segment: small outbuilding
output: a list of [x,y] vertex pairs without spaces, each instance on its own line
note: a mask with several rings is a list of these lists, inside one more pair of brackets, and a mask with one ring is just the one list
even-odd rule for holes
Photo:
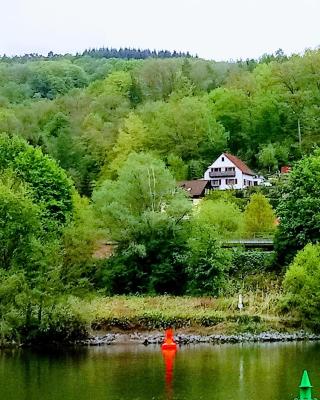
[[203,179],[199,179],[197,180],[181,181],[177,183],[181,188],[185,189],[188,194],[193,201],[193,202],[197,202],[202,198],[209,192],[211,188],[210,181],[208,180]]

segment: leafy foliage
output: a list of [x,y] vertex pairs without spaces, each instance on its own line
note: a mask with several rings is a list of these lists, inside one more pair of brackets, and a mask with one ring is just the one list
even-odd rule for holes
[[0,181],[0,268],[8,269],[14,266],[18,266],[24,263],[31,252],[33,241],[41,227],[40,220],[40,209],[33,203],[24,186],[12,177]]
[[283,189],[283,195],[279,202],[277,211],[280,218],[279,234],[277,236],[277,245],[281,256],[288,260],[292,259],[294,252],[302,248],[309,242],[316,243],[320,240],[320,220],[319,216],[320,198],[320,153],[318,149],[313,155],[304,158],[299,162],[295,166],[290,174],[287,184]]
[[188,280],[188,291],[193,294],[217,295],[223,288],[227,276],[226,274],[230,266],[231,255],[228,251],[221,249],[221,233],[226,236],[234,234],[235,225],[231,223],[229,226],[222,224],[220,218],[211,213],[211,221],[206,218],[212,207],[218,209],[225,208],[232,212],[238,212],[230,205],[211,205],[208,200],[201,211],[194,215],[191,221],[190,230],[188,234],[187,245],[188,251],[186,257]]
[[182,245],[179,236],[184,220],[190,209],[190,205],[183,191],[177,188],[172,176],[161,161],[150,154],[138,154],[132,153],[118,172],[119,178],[115,181],[107,180],[98,187],[93,195],[94,204],[104,229],[108,230],[110,238],[117,241],[119,245],[117,254],[106,266],[103,279],[108,285],[110,292],[124,293],[140,291],[177,292],[181,290],[182,284],[179,280],[183,273],[182,266],[175,258],[175,254]]
[[[182,53],[131,49],[101,49],[86,50],[75,56],[49,53],[46,57],[33,55],[0,59],[0,270],[0,333],[3,341],[15,339],[32,340],[51,337],[58,341],[84,335],[86,331],[84,321],[72,305],[78,301],[60,294],[73,293],[81,296],[94,288],[110,293],[181,293],[217,295],[234,284],[227,279],[237,279],[258,269],[268,270],[273,260],[264,253],[225,250],[221,245],[223,241],[244,236],[273,235],[275,216],[267,198],[280,216],[280,226],[276,241],[280,266],[294,256],[295,252],[310,242],[319,242],[319,151],[308,157],[320,141],[319,84],[320,50],[307,51],[302,55],[285,56],[282,51],[253,60],[226,63],[202,60]],[[276,173],[281,166],[293,164],[300,159],[286,183],[285,178],[270,188],[261,188],[262,193],[254,194],[255,188],[244,193],[213,193],[191,212],[191,205],[185,194],[176,187],[176,180],[197,179],[219,153],[227,150],[238,156],[260,173]],[[97,248],[109,240],[114,253],[108,260],[91,258]],[[150,315],[144,320],[163,326],[173,319]],[[306,318],[315,319],[315,305],[307,303]],[[208,315],[203,320],[204,326],[216,320],[216,316]],[[307,285],[306,293],[316,288]],[[93,206],[89,201],[93,192]]]
[[275,230],[275,214],[267,198],[261,193],[256,193],[251,196],[250,201],[246,207],[244,214],[245,229],[246,233],[249,237],[262,236],[268,235],[272,234]]
[[32,195],[37,204],[41,207],[44,216],[59,223],[65,223],[72,210],[72,184],[63,170],[58,166],[56,162],[49,157],[43,154],[40,149],[36,149],[29,145],[22,139],[16,136],[11,138],[6,135],[0,135],[0,170],[4,171],[4,169],[10,168],[16,174],[18,178],[30,185],[32,191]]
[[[170,226],[174,226],[180,222],[189,209],[189,204],[183,191],[177,188],[174,179],[163,163],[163,162],[147,153],[138,154],[132,153],[118,172],[119,177],[116,181],[107,180],[94,192],[93,199],[97,210],[105,227],[109,230],[111,238],[118,241],[123,241],[127,243],[134,241],[142,234],[149,236],[164,222]],[[143,228],[147,229],[146,233]]]
[[241,237],[243,230],[243,216],[239,208],[234,203],[222,200],[212,201],[214,200],[209,200],[202,202],[197,213],[196,219],[197,223],[202,224],[205,226],[210,225],[214,228],[220,240],[227,239],[235,239]]
[[319,288],[320,274],[320,244],[308,244],[301,250],[297,254],[286,272],[284,282],[284,288],[287,295],[286,298],[287,305],[295,307],[302,315],[305,319],[313,324],[319,331],[320,325],[320,292]]
[[275,252],[269,252],[258,250],[253,250],[251,251],[245,250],[241,249],[234,249],[232,255],[232,264],[231,273],[239,276],[243,278],[245,276],[249,274],[253,275],[271,270],[274,265],[275,259]]

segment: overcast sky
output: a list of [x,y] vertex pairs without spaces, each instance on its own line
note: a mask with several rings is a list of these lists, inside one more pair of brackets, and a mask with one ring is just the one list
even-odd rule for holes
[[0,53],[10,55],[36,52],[46,54],[50,51],[61,53],[82,51],[87,48],[104,46],[109,47],[128,47],[187,51],[205,58],[219,60],[258,57],[267,52],[271,53],[281,47],[287,54],[302,51],[307,48],[314,48],[320,45],[320,0],[96,0],[0,0],[1,21],[0,26]]

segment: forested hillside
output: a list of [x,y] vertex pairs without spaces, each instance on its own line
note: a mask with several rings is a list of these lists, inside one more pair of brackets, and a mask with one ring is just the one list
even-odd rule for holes
[[[159,155],[169,167],[177,179],[201,177],[206,166],[220,152],[227,149],[249,163],[252,168],[275,171],[279,165],[290,163],[300,158],[302,153],[310,152],[319,139],[319,122],[320,55],[319,51],[308,51],[302,56],[293,56],[288,59],[281,52],[276,56],[265,56],[258,62],[217,63],[193,58],[132,60],[96,58],[87,55],[74,57],[68,56],[40,61],[14,61],[4,57],[0,63],[0,131],[10,134],[18,134],[34,145],[41,146],[44,152],[54,157],[74,180],[77,187],[82,194],[90,195],[93,183],[102,177],[115,176],[117,169],[132,151],[151,151]],[[301,134],[301,147],[299,143],[299,126]]]
[[[191,57],[182,53],[167,54],[148,52],[139,56],[133,50],[120,58],[120,51],[111,59],[113,49],[100,49],[75,56],[2,57],[0,61],[0,243],[0,333],[2,341],[19,337],[34,338],[60,332],[62,338],[79,323],[77,317],[68,313],[65,296],[74,295],[129,293],[160,293],[216,295],[235,292],[246,275],[274,271],[278,274],[307,243],[318,243],[320,224],[316,205],[320,197],[317,181],[320,154],[315,149],[320,140],[320,50],[308,51],[304,54],[287,57],[280,51],[257,60],[233,62],[214,62]],[[278,181],[269,192],[239,195],[233,193],[211,194],[195,213],[185,193],[176,187],[176,180],[202,178],[205,169],[224,150],[238,156],[254,169],[265,174],[275,173],[283,165],[294,165],[293,172],[287,182]],[[276,254],[247,253],[242,249],[233,250],[222,248],[223,240],[257,236],[271,237],[276,233]],[[113,255],[106,259],[93,258],[94,253],[107,242],[114,242]],[[274,223],[277,214],[281,217],[278,230]]]

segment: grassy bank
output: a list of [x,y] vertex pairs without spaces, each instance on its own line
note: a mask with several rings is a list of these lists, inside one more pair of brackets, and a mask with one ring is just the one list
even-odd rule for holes
[[[38,305],[34,305],[31,311],[33,316],[28,325],[26,323],[26,315],[8,314],[8,320],[0,324],[0,346],[27,344],[34,345],[40,345],[52,343],[73,343],[87,338],[92,335],[97,336],[102,336],[106,333],[124,333],[162,331],[171,325],[179,333],[199,334],[203,335],[216,334],[258,333],[266,331],[274,331],[291,333],[304,327],[301,321],[292,313],[282,313],[279,305],[281,301],[281,292],[276,290],[268,292],[257,290],[248,292],[243,294],[243,311],[238,309],[238,295],[215,298],[211,297],[166,296],[122,296],[104,297],[93,294],[81,298],[71,295],[55,298],[40,309]],[[41,310],[41,320],[37,318]]]
[[161,296],[151,297],[129,296],[120,296],[97,298],[90,300],[71,300],[71,306],[74,311],[79,314],[90,332],[104,331],[134,331],[159,330],[171,326],[179,330],[197,333],[209,333],[216,332],[228,334],[239,332],[259,332],[267,330],[290,331],[301,327],[301,323],[290,314],[282,315],[278,307],[280,294],[275,292],[268,294],[250,292],[243,296],[244,309],[240,312],[238,308],[238,296],[218,298],[204,297],[185,297]]

